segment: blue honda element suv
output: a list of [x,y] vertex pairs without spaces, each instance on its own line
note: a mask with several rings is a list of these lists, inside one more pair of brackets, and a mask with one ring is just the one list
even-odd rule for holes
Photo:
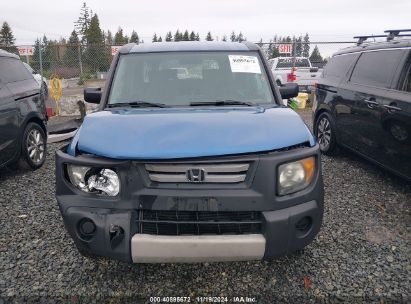
[[103,256],[134,263],[223,261],[262,259],[269,259],[301,249],[310,243],[319,231],[322,222],[324,197],[319,148],[313,136],[298,114],[283,105],[282,100],[298,95],[298,88],[294,83],[278,87],[275,83],[260,48],[253,43],[206,42],[168,42],[148,44],[130,44],[123,46],[114,58],[104,89],[85,89],[85,101],[99,104],[99,110],[87,116],[71,143],[56,153],[56,195],[65,226],[81,253],[88,256]]

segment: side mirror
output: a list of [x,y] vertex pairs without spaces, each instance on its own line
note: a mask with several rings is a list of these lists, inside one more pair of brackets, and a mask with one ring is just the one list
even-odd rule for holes
[[317,67],[313,67],[309,69],[311,70],[310,71],[311,73],[318,72],[319,68]]
[[84,91],[84,100],[89,103],[92,103],[99,104],[102,96],[101,88],[85,88]]
[[280,86],[279,89],[282,99],[289,99],[295,97],[297,97],[299,92],[299,87],[297,83],[287,83],[285,84]]

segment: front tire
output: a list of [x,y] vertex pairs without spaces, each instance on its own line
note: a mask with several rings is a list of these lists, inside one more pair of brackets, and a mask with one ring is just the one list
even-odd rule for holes
[[330,114],[326,112],[322,112],[317,118],[315,122],[314,128],[314,132],[317,138],[320,148],[321,152],[326,155],[330,155],[330,156],[338,154],[338,146],[336,136],[336,129],[334,121]]
[[39,168],[44,164],[46,157],[47,145],[45,132],[39,124],[35,123],[29,123],[26,127],[23,136],[21,151],[22,155],[21,160],[32,169],[35,170]]

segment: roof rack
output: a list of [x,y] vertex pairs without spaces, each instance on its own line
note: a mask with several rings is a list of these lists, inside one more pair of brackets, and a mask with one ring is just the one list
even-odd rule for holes
[[384,31],[384,33],[388,33],[387,37],[387,41],[393,40],[396,36],[397,37],[411,36],[411,33],[409,34],[402,34],[400,35],[401,32],[411,32],[411,30],[411,29],[395,29],[393,30],[388,30]]
[[388,36],[386,35],[364,35],[360,36],[355,36],[352,38],[357,39],[358,39],[357,44],[358,45],[360,45],[369,38],[385,38]]
[[[411,36],[411,29],[391,29],[393,30],[388,30],[384,31],[385,35],[365,35],[352,37],[357,40],[358,38],[357,45],[361,45],[364,42],[369,38],[386,38],[387,41],[390,41],[397,37],[409,37]],[[410,32],[410,33],[402,34],[400,34],[404,32]]]

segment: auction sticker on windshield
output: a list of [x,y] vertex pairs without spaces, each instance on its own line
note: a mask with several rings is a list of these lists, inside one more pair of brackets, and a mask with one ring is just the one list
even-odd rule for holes
[[254,56],[231,55],[230,55],[229,56],[228,54],[232,73],[254,73],[261,74],[261,71],[258,59]]

